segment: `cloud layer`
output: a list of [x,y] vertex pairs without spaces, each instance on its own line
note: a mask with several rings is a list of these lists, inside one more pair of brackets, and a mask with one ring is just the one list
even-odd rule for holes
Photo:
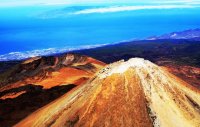
[[110,5],[104,6],[70,6],[65,8],[54,10],[49,11],[40,13],[35,15],[35,17],[43,19],[54,18],[62,17],[66,17],[70,15],[76,15],[93,14],[97,14],[110,13],[121,12],[128,11],[145,10],[151,10],[155,9],[159,10],[164,9],[180,9],[195,8],[200,7],[200,5],[186,4],[184,5],[142,5],[144,6],[139,5],[135,5],[127,6],[123,5],[119,6],[108,6]]
[[166,4],[200,4],[200,1],[198,0],[165,0],[122,0],[124,1],[120,0],[55,0],[57,1],[53,0],[0,0],[0,7],[4,7],[23,6],[27,6],[44,5],[78,5],[85,4],[83,5],[90,4],[136,4],[140,3],[144,5],[147,4]]
[[[52,55],[56,54],[63,53],[71,51],[84,49],[88,49],[104,46],[109,44],[98,44],[96,45],[88,45],[82,46],[78,48],[52,48],[37,50],[28,51],[20,52],[13,52],[6,54],[0,55],[0,61],[6,61],[17,60],[21,60],[33,57],[40,56],[45,56]],[[114,42],[113,44],[115,44]]]
[[166,9],[181,8],[192,8],[195,6],[187,5],[159,5],[153,6],[147,5],[149,6],[113,6],[109,7],[95,8],[82,10],[71,13],[74,14],[84,14],[99,13],[110,13],[114,12],[129,11],[139,10],[152,9]]

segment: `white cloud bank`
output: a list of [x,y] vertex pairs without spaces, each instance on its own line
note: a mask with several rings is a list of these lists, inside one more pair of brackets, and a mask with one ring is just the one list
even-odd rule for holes
[[[0,55],[0,61],[6,61],[17,60],[21,60],[33,57],[40,56],[46,56],[53,55],[61,53],[64,53],[77,50],[88,49],[99,47],[101,47],[109,44],[98,44],[96,45],[89,45],[81,46],[77,48],[66,48],[68,47],[62,48],[52,48],[37,50],[28,51],[20,52],[13,52],[6,54]],[[117,43],[112,43],[115,44]]]
[[200,1],[198,0],[0,0],[0,7],[5,7],[22,6],[27,6],[44,5],[78,5],[96,4],[130,4],[137,4],[139,3],[144,5],[147,4],[181,4],[200,4]]
[[100,13],[110,13],[115,12],[130,11],[138,10],[153,9],[167,9],[182,8],[193,8],[198,6],[186,5],[160,5],[152,6],[148,5],[146,6],[116,6],[106,7],[98,8],[86,9],[74,12],[71,13],[73,14],[77,14],[75,15],[81,14],[85,14]]

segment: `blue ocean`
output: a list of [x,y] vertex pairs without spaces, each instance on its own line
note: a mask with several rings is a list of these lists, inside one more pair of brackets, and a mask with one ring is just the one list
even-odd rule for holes
[[190,29],[200,28],[200,8],[183,8],[161,9],[144,9],[121,11],[112,11],[104,13],[97,9],[97,14],[94,8],[107,8],[105,7],[81,6],[27,6],[25,7],[20,7],[0,8],[0,55],[18,52],[34,51],[34,50],[38,51],[51,48],[62,49],[74,49],[84,47],[88,47],[96,45],[109,44],[129,40],[144,39],[150,36],[159,35],[172,32]]

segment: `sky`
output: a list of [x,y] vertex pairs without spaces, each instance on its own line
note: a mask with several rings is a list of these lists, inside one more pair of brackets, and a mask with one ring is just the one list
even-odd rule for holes
[[200,4],[200,0],[0,0],[0,7],[5,7],[22,6],[40,5],[68,5],[85,4],[100,4],[98,3],[107,4],[113,4],[117,3],[132,4],[138,3],[149,4],[173,4],[177,5],[182,4],[187,4],[191,5]]

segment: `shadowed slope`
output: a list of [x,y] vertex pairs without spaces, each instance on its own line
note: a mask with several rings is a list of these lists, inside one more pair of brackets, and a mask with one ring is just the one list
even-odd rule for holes
[[109,65],[103,69],[92,79],[85,84],[80,86],[61,97],[52,103],[40,109],[16,125],[18,127],[35,126],[39,127],[48,126],[83,126],[87,127],[92,126],[125,126],[148,127],[154,126],[159,127],[179,127],[184,125],[186,127],[200,127],[200,91],[196,89],[163,69],[152,63],[139,58],[134,58],[126,62],[120,61]]
[[[77,85],[70,84],[61,86],[59,86],[53,87],[49,89],[43,89],[42,86],[36,85],[32,85],[31,84],[17,88],[11,89],[7,91],[2,92],[1,94],[5,94],[9,92],[10,93],[18,91],[22,91],[24,92],[20,95],[11,99],[0,100],[0,125],[2,125],[4,127],[10,127],[17,123],[38,109],[44,106],[54,100],[58,98],[69,91]],[[20,93],[22,92],[17,92]]]

